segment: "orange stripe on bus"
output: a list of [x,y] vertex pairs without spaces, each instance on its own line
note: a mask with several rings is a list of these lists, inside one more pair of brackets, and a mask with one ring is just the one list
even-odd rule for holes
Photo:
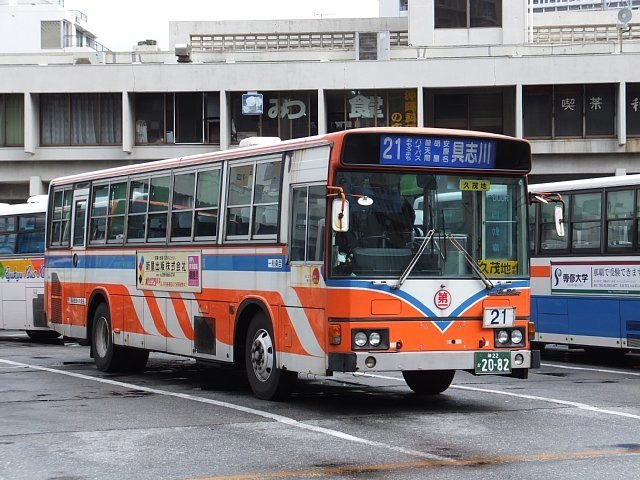
[[548,266],[535,266],[531,265],[530,270],[531,277],[550,277],[551,268],[547,265]]
[[186,336],[190,340],[194,340],[194,331],[190,322],[189,315],[186,308],[184,300],[182,298],[179,294],[174,292],[170,292],[171,301],[176,314],[177,319],[180,326]]
[[145,290],[143,292],[150,312],[154,323],[159,333],[163,336],[169,338],[174,338],[168,331],[163,319],[162,313],[161,313],[156,299],[152,292]]

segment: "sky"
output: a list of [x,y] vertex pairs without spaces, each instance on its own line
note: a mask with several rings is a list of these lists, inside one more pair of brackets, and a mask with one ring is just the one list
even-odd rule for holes
[[378,15],[378,0],[177,0],[65,0],[64,4],[65,10],[80,10],[88,16],[88,29],[98,36],[98,42],[115,51],[128,51],[141,40],[152,39],[157,40],[162,50],[169,50],[169,20],[230,20],[253,19],[314,18],[370,17]]

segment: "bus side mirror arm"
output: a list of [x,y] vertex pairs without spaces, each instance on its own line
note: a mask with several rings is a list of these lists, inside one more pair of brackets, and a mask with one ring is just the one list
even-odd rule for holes
[[342,187],[330,186],[325,187],[329,190],[335,190],[338,192],[328,194],[327,197],[338,197],[333,199],[331,211],[331,221],[333,232],[347,232],[349,229],[349,204],[346,200],[346,195]]

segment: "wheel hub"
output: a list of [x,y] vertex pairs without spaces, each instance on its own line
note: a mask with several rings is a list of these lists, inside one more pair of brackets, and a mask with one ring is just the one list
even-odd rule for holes
[[251,360],[253,371],[259,381],[264,382],[268,380],[272,372],[273,366],[273,342],[268,332],[261,328],[254,337],[251,348]]

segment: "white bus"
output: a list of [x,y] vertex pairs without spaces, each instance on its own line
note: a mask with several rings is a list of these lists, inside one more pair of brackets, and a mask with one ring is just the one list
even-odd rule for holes
[[608,348],[610,352],[640,351],[640,175],[627,175],[530,185],[528,190],[534,194],[540,192],[556,192],[562,196],[565,206],[565,237],[558,237],[554,225],[554,205],[548,204],[531,205],[530,210],[531,288],[532,301],[531,318],[536,327],[535,340],[541,348],[546,344],[561,344],[583,348]]
[[0,204],[0,329],[23,330],[33,339],[55,338],[60,335],[48,328],[44,314],[44,276],[45,272],[44,259],[45,220],[47,202],[47,195],[30,197],[26,204]]

